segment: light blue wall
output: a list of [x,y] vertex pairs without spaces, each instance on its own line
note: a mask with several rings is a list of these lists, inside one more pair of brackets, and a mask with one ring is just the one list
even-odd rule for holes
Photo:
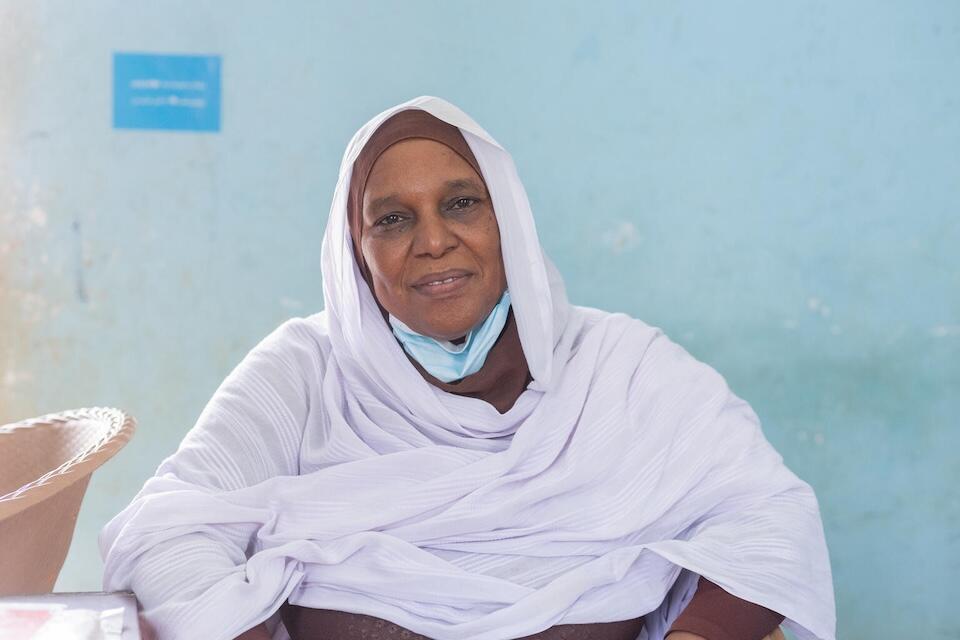
[[[96,589],[101,569],[94,541],[100,526],[123,506],[186,432],[217,385],[244,353],[283,319],[320,309],[319,244],[342,149],[356,127],[382,108],[420,94],[438,94],[462,106],[513,152],[532,201],[542,240],[566,277],[572,301],[633,314],[661,328],[723,374],[764,420],[766,435],[819,495],[833,562],[842,638],[958,638],[955,609],[960,558],[960,210],[960,4],[952,1],[850,2],[600,3],[517,2],[289,3],[186,1],[147,2],[0,2],[0,420],[101,403],[125,407],[141,420],[129,448],[94,476],[59,589]],[[214,134],[122,131],[111,128],[111,58],[115,50],[222,55],[222,131]]]

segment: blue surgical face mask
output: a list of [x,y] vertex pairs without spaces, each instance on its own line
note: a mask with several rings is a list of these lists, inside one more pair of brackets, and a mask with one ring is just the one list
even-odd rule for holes
[[492,310],[482,324],[471,331],[462,344],[456,345],[448,341],[440,341],[417,333],[390,314],[388,318],[394,334],[409,355],[417,361],[428,373],[445,383],[455,381],[477,372],[482,367],[491,348],[498,338],[506,322],[510,306],[509,292],[505,291],[498,303]]

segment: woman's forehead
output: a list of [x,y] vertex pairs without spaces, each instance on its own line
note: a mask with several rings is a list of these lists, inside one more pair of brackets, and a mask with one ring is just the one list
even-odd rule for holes
[[454,188],[471,186],[484,188],[483,178],[475,170],[459,153],[442,143],[429,139],[415,138],[398,142],[387,149],[376,161],[371,169],[364,191],[364,202],[368,201],[368,194],[386,189],[421,188],[428,186],[435,188]]
[[353,163],[347,197],[347,222],[355,256],[362,272],[367,273],[360,246],[364,224],[364,203],[368,182],[373,166],[389,148],[408,139],[427,139],[446,146],[464,159],[473,170],[475,176],[480,177],[485,192],[485,184],[478,161],[460,129],[455,125],[418,108],[398,111],[383,121],[364,143]]

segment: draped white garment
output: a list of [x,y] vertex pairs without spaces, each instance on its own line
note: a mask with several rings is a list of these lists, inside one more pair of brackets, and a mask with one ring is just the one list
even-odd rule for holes
[[[569,305],[559,276],[541,250],[527,198],[509,154],[464,113],[441,99],[422,97],[383,112],[358,131],[345,153],[323,243],[322,264],[325,312],[286,322],[254,348],[222,384],[176,453],[165,460],[129,506],[104,527],[100,540],[107,590],[133,589],[162,639],[229,639],[262,621],[277,625],[277,610],[287,597],[295,604],[374,615],[438,640],[501,640],[529,635],[557,624],[617,621],[646,615],[642,640],[660,640],[692,596],[699,573],[735,595],[782,613],[799,640],[835,638],[835,614],[830,567],[816,499],[810,487],[791,473],[764,437],[754,411],[728,389],[723,378],[654,328],[627,316]],[[370,135],[387,116],[407,108],[423,109],[460,128],[484,172],[500,228],[504,261],[520,338],[534,381],[505,415],[479,399],[451,395],[428,384],[408,361],[380,314],[353,258],[345,210],[352,163]],[[273,637],[286,637],[281,624]]]

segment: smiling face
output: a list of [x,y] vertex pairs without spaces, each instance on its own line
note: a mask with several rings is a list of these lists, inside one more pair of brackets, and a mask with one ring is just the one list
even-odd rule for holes
[[389,147],[376,161],[368,177],[363,197],[361,250],[370,272],[376,298],[389,313],[418,333],[440,340],[457,340],[482,322],[499,300],[506,287],[499,232],[492,204],[483,180],[461,156],[445,145],[430,139],[406,139]]

